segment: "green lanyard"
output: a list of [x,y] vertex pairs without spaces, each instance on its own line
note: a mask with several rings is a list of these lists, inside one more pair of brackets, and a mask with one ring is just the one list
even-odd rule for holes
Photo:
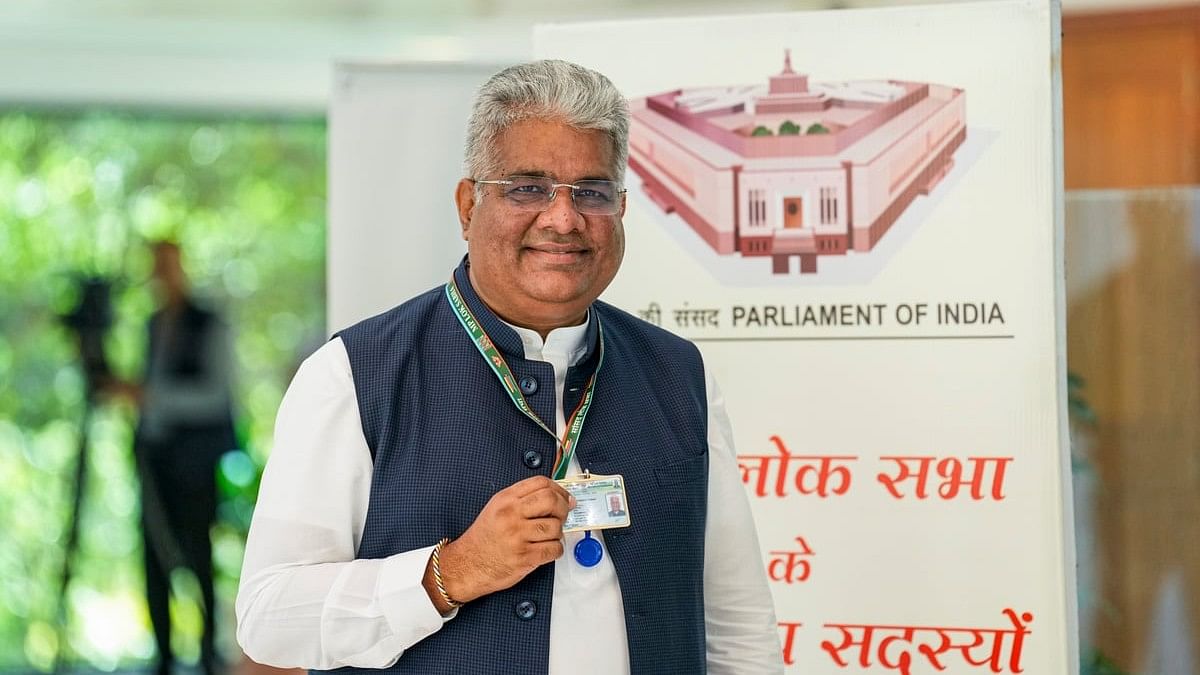
[[564,479],[593,397],[595,384],[598,373],[603,362],[604,344],[602,327],[596,317],[599,336],[599,359],[595,370],[589,379],[581,401],[566,423],[566,430],[562,439],[539,418],[526,401],[507,363],[463,299],[454,279],[445,285],[446,297],[459,321],[518,409],[556,440],[556,456],[552,478],[559,480]]

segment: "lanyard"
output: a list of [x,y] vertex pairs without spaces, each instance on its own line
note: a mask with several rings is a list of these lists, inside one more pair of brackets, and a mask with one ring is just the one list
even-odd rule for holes
[[581,401],[566,423],[566,429],[562,439],[541,420],[531,408],[517,385],[516,380],[503,357],[463,299],[456,282],[453,278],[445,285],[445,294],[457,318],[517,408],[556,440],[556,455],[553,473],[553,478],[558,481],[564,478],[593,398],[596,379],[603,361],[604,343],[602,328],[596,316],[599,337],[599,359],[595,370],[588,381]]

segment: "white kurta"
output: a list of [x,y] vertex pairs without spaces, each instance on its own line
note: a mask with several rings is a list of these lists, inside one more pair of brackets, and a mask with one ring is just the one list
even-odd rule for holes
[[[344,666],[382,668],[394,664],[407,649],[455,618],[439,616],[421,583],[432,546],[376,560],[355,560],[366,518],[373,466],[361,424],[348,356],[341,339],[332,340],[303,362],[284,398],[277,417],[274,448],[265,471],[247,544],[237,602],[238,640],[250,658],[274,666],[326,669]],[[704,597],[709,673],[770,673],[783,672],[775,615],[752,518],[737,466],[724,400],[706,368],[710,465],[705,543]],[[556,562],[549,650],[549,672],[553,675],[616,675],[630,672],[620,586],[608,555],[594,568],[582,568],[570,554],[581,533],[566,534],[566,554]],[[557,400],[561,403],[567,369],[584,357],[586,324],[553,330],[544,342],[535,331],[515,327],[524,344],[526,358],[553,365]],[[559,405],[555,427],[561,435],[565,417]]]

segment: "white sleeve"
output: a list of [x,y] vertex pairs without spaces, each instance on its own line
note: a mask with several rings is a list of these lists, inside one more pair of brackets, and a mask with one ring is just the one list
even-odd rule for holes
[[704,593],[708,672],[714,675],[737,674],[783,673],[783,663],[772,596],[769,589],[754,522],[737,466],[731,428],[723,397],[706,364],[706,386],[708,394],[708,434],[709,454],[708,503],[705,542]]
[[440,629],[444,622],[421,584],[432,546],[377,560],[355,560],[367,515],[373,466],[363,433],[348,358],[343,341],[335,338],[302,363],[281,404],[276,422],[274,446],[264,473],[247,542],[236,606],[238,641],[249,658],[264,664],[289,668],[330,669],[345,666],[381,668],[393,665],[407,648]]

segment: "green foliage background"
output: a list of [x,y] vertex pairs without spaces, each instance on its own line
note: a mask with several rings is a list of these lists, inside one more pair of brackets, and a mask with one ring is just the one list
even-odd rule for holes
[[[268,451],[275,409],[297,363],[324,338],[325,126],[319,119],[187,118],[139,113],[97,112],[58,113],[0,110],[0,474],[5,482],[0,501],[0,669],[49,669],[59,648],[67,658],[107,669],[151,659],[154,649],[143,599],[138,498],[130,451],[133,410],[117,401],[100,406],[94,422],[76,578],[67,593],[70,627],[66,644],[60,643],[54,621],[85,389],[72,339],[57,317],[73,308],[77,275],[96,274],[116,279],[117,322],[108,338],[108,356],[119,375],[136,379],[143,360],[144,323],[156,302],[147,282],[152,264],[145,242],[170,237],[183,245],[186,268],[198,293],[223,308],[235,332],[239,426],[247,453],[228,457],[222,466],[222,521],[215,536],[221,640],[231,642],[231,604],[258,473]],[[179,602],[171,610],[185,630],[176,642],[184,657],[196,654],[200,617],[194,603]],[[173,580],[188,595],[189,579]]]

